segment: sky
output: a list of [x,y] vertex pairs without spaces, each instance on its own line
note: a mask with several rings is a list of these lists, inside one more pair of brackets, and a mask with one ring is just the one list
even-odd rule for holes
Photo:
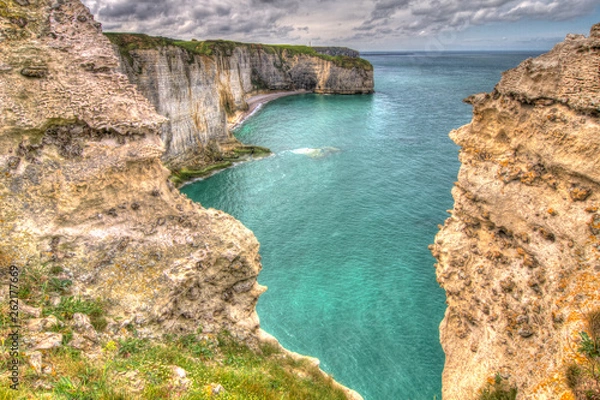
[[393,51],[412,50],[435,51],[460,50],[547,50],[564,39],[567,33],[589,34],[590,26],[600,21],[600,0],[166,0],[162,1],[142,0],[82,0],[103,25],[104,31],[123,32],[136,32],[187,40],[221,39],[250,42],[300,44],[318,46],[345,46],[364,51]]

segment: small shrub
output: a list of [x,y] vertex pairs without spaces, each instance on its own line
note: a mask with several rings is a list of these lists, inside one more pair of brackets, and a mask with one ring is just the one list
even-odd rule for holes
[[596,358],[600,357],[600,341],[596,340],[592,337],[586,332],[580,332],[581,339],[580,346],[578,351],[587,357],[592,358]]
[[587,329],[591,338],[596,344],[596,352],[600,342],[600,308],[587,314],[586,321]]
[[577,350],[584,360],[578,364],[573,364],[568,366],[565,372],[565,378],[568,386],[573,392],[578,400],[600,400],[600,308],[585,315],[586,330],[580,333],[580,341]]
[[52,277],[49,281],[49,287],[50,291],[61,293],[61,294],[67,292],[72,285],[72,281],[67,279],[60,279]]
[[193,355],[197,357],[201,357],[205,359],[209,359],[213,357],[214,353],[214,349],[210,342],[203,340],[199,340],[196,335],[191,334],[183,336],[178,340],[178,344],[180,348],[189,350]]
[[269,357],[276,354],[280,354],[281,352],[280,348],[276,345],[268,343],[265,343],[260,346],[261,354],[265,357]]
[[51,274],[56,275],[61,273],[62,271],[63,273],[63,268],[60,266],[56,265],[52,267],[51,266],[50,272]]
[[574,390],[577,388],[581,381],[582,375],[582,371],[580,367],[575,364],[572,364],[567,367],[565,374],[567,382],[567,386],[568,385],[570,389]]
[[19,279],[19,286],[18,297],[23,300],[27,300],[30,305],[38,304],[44,296],[46,291],[48,278],[45,265],[29,265],[21,269],[21,273]]
[[499,374],[495,375],[494,384],[487,384],[481,392],[479,400],[515,400],[517,395],[517,387],[509,387]]
[[135,338],[128,338],[124,340],[119,340],[118,355],[125,357],[129,357],[133,354],[137,354],[147,347],[148,344],[146,340],[139,339]]

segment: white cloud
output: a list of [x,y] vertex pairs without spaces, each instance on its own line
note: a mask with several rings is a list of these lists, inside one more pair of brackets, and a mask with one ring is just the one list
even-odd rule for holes
[[597,0],[477,0],[473,1],[455,0],[212,0],[168,0],[164,1],[144,0],[83,0],[107,30],[120,31],[135,31],[149,34],[186,39],[194,37],[199,39],[220,38],[242,41],[283,42],[305,43],[320,37],[320,44],[375,42],[381,39],[432,36],[445,32],[459,32],[469,27],[491,23],[505,23],[522,20],[560,21],[588,15],[597,5]]

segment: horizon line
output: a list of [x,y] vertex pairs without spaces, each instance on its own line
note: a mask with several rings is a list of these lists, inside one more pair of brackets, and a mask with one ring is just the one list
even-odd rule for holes
[[[527,53],[531,52],[535,53],[539,52],[542,53],[547,52],[551,50],[551,48],[546,49],[456,49],[434,50],[425,50],[421,49],[415,50],[357,50],[361,54],[402,54],[425,53],[429,54],[436,53],[444,53],[471,52],[510,52]],[[318,46],[321,47],[336,47],[334,46]]]

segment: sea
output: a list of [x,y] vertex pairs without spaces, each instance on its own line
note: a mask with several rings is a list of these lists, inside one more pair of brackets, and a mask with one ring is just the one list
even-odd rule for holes
[[451,191],[459,169],[458,148],[448,137],[450,131],[470,122],[472,108],[461,100],[472,94],[492,91],[503,71],[514,67],[527,58],[539,55],[533,52],[444,52],[436,53],[366,53],[362,55],[374,65],[375,93],[370,95],[326,95],[306,94],[281,98],[265,105],[234,132],[239,141],[271,148],[273,156],[244,163],[182,188],[182,192],[205,207],[217,208],[231,214],[253,231],[261,244],[262,266],[258,281],[269,288],[257,305],[262,328],[276,337],[287,349],[320,359],[322,368],[343,384],[359,392],[367,400],[429,400],[441,398],[441,378],[445,358],[439,340],[439,325],[445,313],[445,294],[436,281],[434,262],[428,248],[453,205]]

